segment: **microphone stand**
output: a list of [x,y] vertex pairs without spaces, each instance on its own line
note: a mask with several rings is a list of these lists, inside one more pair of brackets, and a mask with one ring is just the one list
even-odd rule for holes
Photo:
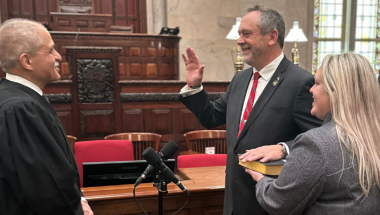
[[167,194],[168,193],[167,188],[167,179],[162,175],[160,169],[157,173],[157,171],[153,174],[151,175],[155,175],[154,179],[153,180],[153,186],[157,188],[158,192],[158,213],[159,215],[163,215],[163,194]]

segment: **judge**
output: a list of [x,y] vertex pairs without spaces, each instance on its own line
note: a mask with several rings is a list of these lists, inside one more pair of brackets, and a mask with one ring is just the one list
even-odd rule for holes
[[79,184],[79,176],[74,157],[66,137],[66,134],[60,121],[46,97],[42,94],[42,90],[46,84],[60,79],[58,67],[61,57],[54,48],[54,43],[50,35],[41,24],[30,20],[12,19],[3,23],[0,29],[0,66],[6,74],[6,78],[0,81],[0,214],[25,215],[37,214],[88,215],[94,214],[82,195]]
[[[364,57],[353,53],[345,53],[338,55],[325,57],[315,76],[315,84],[310,91],[313,95],[314,102],[311,114],[325,121],[321,127],[309,130],[296,138],[286,162],[278,178],[265,177],[261,174],[252,170],[245,170],[257,181],[256,190],[256,196],[260,205],[272,215],[292,214],[333,215],[337,214],[354,215],[360,214],[371,215],[379,214],[380,210],[380,116],[377,112],[380,108],[380,96],[379,89],[375,74],[370,62]],[[251,159],[243,155],[243,162]]]

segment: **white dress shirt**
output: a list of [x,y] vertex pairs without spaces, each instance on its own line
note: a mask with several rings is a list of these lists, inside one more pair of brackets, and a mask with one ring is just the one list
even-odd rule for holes
[[[253,67],[252,76],[251,80],[247,89],[246,94],[241,113],[241,115],[240,119],[242,119],[246,106],[247,102],[249,98],[250,94],[253,84],[253,79],[254,75],[253,75],[255,72],[259,72],[261,76],[258,80],[258,84],[256,89],[255,100],[253,105],[253,107],[260,96],[276,70],[283,59],[285,54],[281,53],[278,57],[259,71],[258,71]],[[203,90],[203,85],[199,88],[193,89],[186,85],[181,89],[180,94],[184,97],[190,96],[200,92]],[[280,144],[285,146],[288,154],[290,153],[288,146],[283,142],[282,142],[278,144]]]

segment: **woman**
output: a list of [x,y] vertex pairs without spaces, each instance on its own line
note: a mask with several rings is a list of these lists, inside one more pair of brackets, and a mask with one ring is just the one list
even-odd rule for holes
[[[368,61],[362,56],[352,53],[345,53],[338,55],[325,57],[321,66],[315,76],[315,84],[310,90],[314,100],[311,114],[325,121],[323,125],[300,135],[296,138],[290,154],[278,178],[274,179],[251,170],[245,170],[257,181],[256,190],[256,197],[263,208],[271,214],[310,214],[317,215],[342,214],[346,215],[355,214],[380,214],[380,95],[379,88],[374,71]],[[249,161],[250,157],[242,155],[243,161]]]

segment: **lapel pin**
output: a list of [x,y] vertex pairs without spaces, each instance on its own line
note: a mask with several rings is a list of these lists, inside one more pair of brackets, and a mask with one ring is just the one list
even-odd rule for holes
[[277,79],[272,82],[272,84],[275,88],[277,86],[280,78],[278,75]]

